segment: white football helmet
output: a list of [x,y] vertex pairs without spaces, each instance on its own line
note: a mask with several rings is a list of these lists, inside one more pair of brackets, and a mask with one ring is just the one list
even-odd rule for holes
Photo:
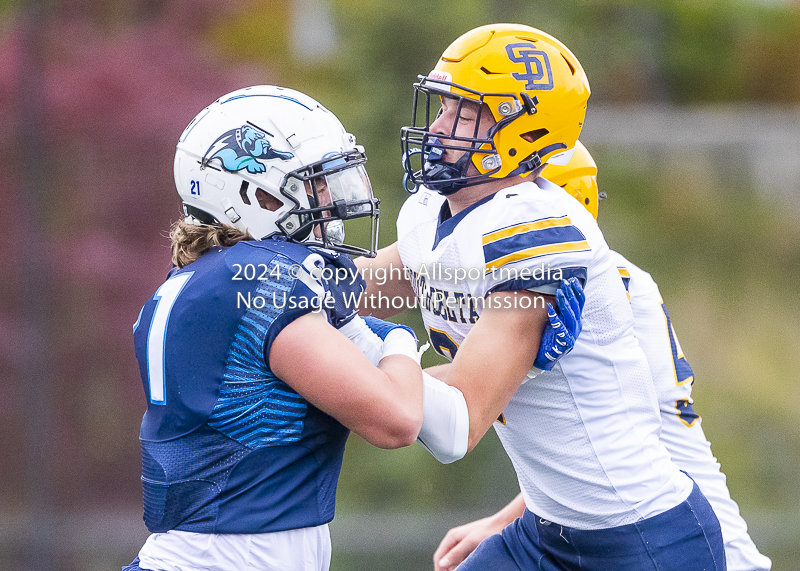
[[[311,97],[294,90],[273,86],[252,86],[223,96],[199,113],[185,129],[178,142],[174,164],[174,178],[187,217],[200,224],[225,224],[247,232],[258,239],[277,234],[293,240],[317,244],[325,248],[358,255],[374,256],[377,248],[379,201],[373,196],[370,182],[364,167],[365,153],[334,115]],[[344,244],[344,220],[371,217],[369,246],[365,248]]]

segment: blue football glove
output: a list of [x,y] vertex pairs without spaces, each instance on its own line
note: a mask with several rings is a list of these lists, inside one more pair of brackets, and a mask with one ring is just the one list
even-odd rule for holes
[[573,348],[576,340],[582,329],[582,311],[585,301],[585,295],[582,287],[577,279],[573,277],[567,281],[563,280],[560,288],[556,293],[557,313],[550,302],[547,305],[549,322],[544,331],[541,344],[536,358],[534,362],[534,367],[546,371],[552,369],[557,361]]
[[346,254],[333,252],[313,247],[314,252],[319,254],[326,260],[325,269],[322,273],[321,277],[326,289],[334,299],[333,307],[325,307],[328,320],[334,327],[338,329],[350,322],[358,313],[357,303],[362,293],[366,291],[366,283],[351,258]]
[[377,335],[383,340],[385,340],[387,336],[392,330],[400,328],[406,330],[411,333],[415,340],[417,340],[415,333],[410,327],[394,323],[370,316],[365,316],[363,319],[371,331]]

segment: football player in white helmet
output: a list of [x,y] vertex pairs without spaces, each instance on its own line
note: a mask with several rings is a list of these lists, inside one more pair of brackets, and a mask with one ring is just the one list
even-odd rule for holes
[[[359,258],[356,262],[367,278],[369,299],[391,296],[416,297],[433,347],[453,362],[432,372],[454,390],[436,403],[460,430],[452,430],[441,439],[448,461],[473,448],[490,427],[494,427],[515,468],[525,505],[524,516],[479,546],[461,565],[458,571],[535,569],[644,571],[668,568],[725,570],[725,560],[720,525],[707,499],[693,481],[675,464],[659,438],[662,417],[646,358],[633,333],[633,315],[617,267],[593,216],[562,189],[539,176],[545,164],[566,164],[574,150],[586,113],[589,85],[581,64],[565,45],[542,31],[518,24],[491,24],[465,33],[447,48],[432,71],[415,84],[414,122],[401,130],[407,184],[414,192],[397,216],[398,242],[379,251],[375,259]],[[541,296],[553,295],[568,278],[585,284],[582,328],[571,352],[550,366],[536,355],[548,320]],[[399,267],[406,267],[409,279],[394,279],[381,285],[374,277]],[[394,310],[385,306],[365,308],[387,317]],[[436,447],[420,432],[429,450]]]
[[[692,477],[712,505],[721,525],[728,571],[769,571],[772,561],[760,553],[747,532],[747,526],[728,490],[724,473],[711,451],[711,446],[702,429],[700,417],[695,414],[691,394],[694,378],[692,370],[684,356],[657,285],[650,275],[616,252],[611,251],[628,294],[634,317],[634,332],[647,357],[658,398],[662,421],[662,428],[659,438],[669,452],[674,463]],[[451,571],[473,551],[483,539],[498,533],[524,513],[525,503],[520,493],[510,504],[491,516],[451,529],[440,543],[433,557],[435,571]],[[597,165],[586,147],[578,140],[575,152],[567,165],[547,165],[541,176],[562,187],[577,200],[597,219],[600,195],[597,180]]]
[[[378,448],[397,448],[414,443],[422,424],[423,392],[416,338],[411,330],[375,319],[363,320],[335,296],[363,291],[363,284],[346,252],[370,253],[374,249],[378,210],[364,167],[365,155],[331,112],[305,94],[274,86],[254,86],[225,95],[200,112],[181,135],[175,158],[174,178],[186,212],[171,233],[174,266],[167,279],[144,304],[134,327],[134,343],[147,405],[140,432],[145,522],[151,534],[128,570],[242,570],[327,571],[331,554],[328,523],[333,518],[337,483],[347,436],[351,430]],[[343,225],[353,218],[372,218],[373,237],[365,248],[344,244]]]
[[[379,201],[373,197],[370,182],[363,165],[366,159],[363,147],[356,145],[355,136],[346,132],[336,117],[319,103],[301,93],[281,87],[259,86],[243,89],[220,98],[198,115],[185,129],[178,143],[174,163],[174,176],[188,221],[203,224],[220,224],[237,229],[259,239],[278,234],[293,240],[317,244],[327,249],[357,254],[374,255],[377,242]],[[371,217],[370,239],[365,248],[344,244],[344,220]],[[320,196],[324,188],[328,194]]]

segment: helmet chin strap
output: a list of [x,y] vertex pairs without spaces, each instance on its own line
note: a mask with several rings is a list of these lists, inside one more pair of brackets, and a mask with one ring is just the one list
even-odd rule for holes
[[486,183],[494,179],[488,174],[479,175],[471,177],[467,180],[463,180],[467,175],[467,171],[471,163],[473,152],[468,151],[454,163],[438,162],[434,163],[426,162],[425,176],[425,186],[444,196],[449,196],[464,188]]
[[467,186],[465,182],[455,180],[464,178],[470,163],[469,159],[473,153],[465,153],[454,163],[449,163],[437,161],[433,162],[427,161],[425,165],[425,172],[426,186],[445,196],[450,195]]
[[[437,162],[429,161],[425,164],[426,187],[444,196],[449,196],[464,188],[477,185],[491,180],[490,175],[477,176],[465,181],[473,152],[467,152],[454,163]],[[542,165],[540,155],[546,155],[557,150],[565,149],[566,145],[562,143],[556,143],[534,153],[521,162],[518,167],[503,178],[510,178],[534,171]]]
[[472,157],[476,154],[474,150],[466,149],[463,155],[454,163],[443,162],[443,148],[434,145],[440,142],[435,136],[431,141],[430,150],[425,154],[426,158],[423,168],[424,174],[424,185],[428,188],[435,191],[444,196],[451,195],[466,187],[475,186],[490,181],[491,177],[487,174],[468,177],[468,170],[472,162]]
[[214,216],[198,208],[188,204],[184,203],[183,204],[184,215],[193,219],[192,223],[196,223],[193,221],[197,221],[196,225],[219,225],[220,223]]

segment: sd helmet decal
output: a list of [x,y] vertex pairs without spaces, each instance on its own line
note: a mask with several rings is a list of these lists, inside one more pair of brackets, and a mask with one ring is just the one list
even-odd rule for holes
[[546,52],[535,49],[530,43],[516,43],[506,45],[506,51],[510,60],[516,63],[524,63],[526,73],[512,73],[511,75],[517,80],[525,82],[525,90],[552,90],[554,86],[552,72],[549,58]]

